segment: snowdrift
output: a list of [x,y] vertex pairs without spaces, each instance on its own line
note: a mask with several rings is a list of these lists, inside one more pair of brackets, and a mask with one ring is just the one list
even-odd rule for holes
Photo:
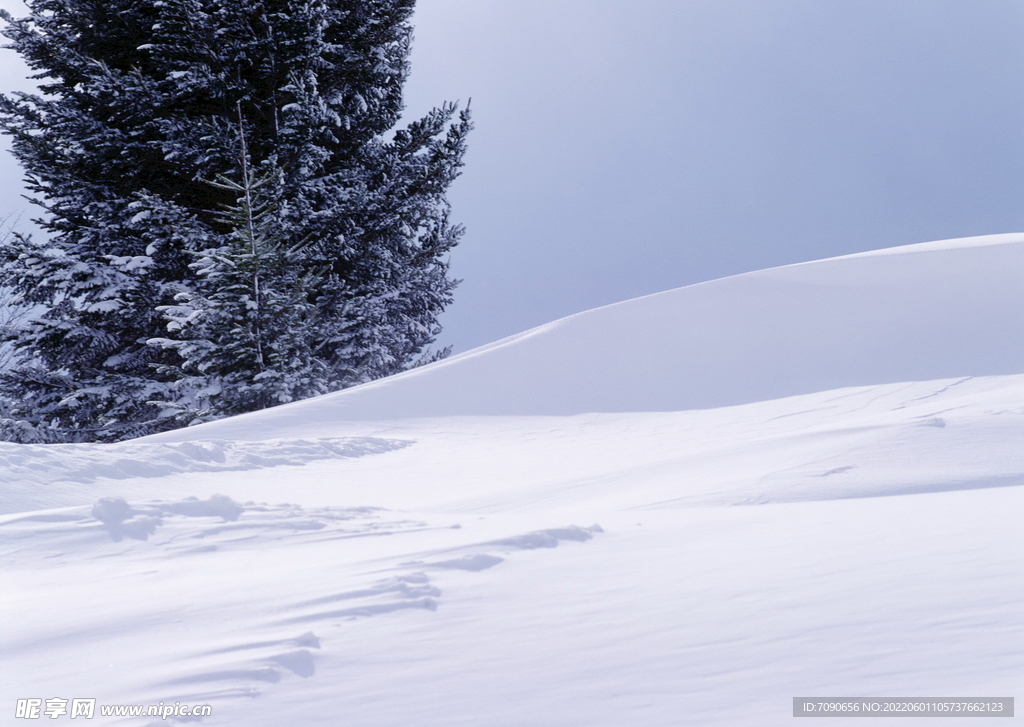
[[159,435],[155,439],[169,441],[202,437],[259,437],[288,428],[308,429],[317,423],[458,415],[569,415],[590,412],[672,411],[721,407],[851,386],[1024,372],[1024,234],[1005,234],[919,244],[753,272],[668,291],[580,313],[426,367],[327,396],[203,426],[197,430]]
[[[95,698],[98,724],[195,724],[193,717],[130,716],[115,709],[205,705],[212,709],[203,726],[544,727],[792,726],[794,697],[934,695],[946,699],[1019,696],[1024,664],[1024,447],[1024,235],[1004,235],[919,245],[745,274],[589,311],[406,374],[304,402],[116,445],[0,445],[0,674],[11,715],[17,702]],[[989,724],[968,716],[957,725]]]

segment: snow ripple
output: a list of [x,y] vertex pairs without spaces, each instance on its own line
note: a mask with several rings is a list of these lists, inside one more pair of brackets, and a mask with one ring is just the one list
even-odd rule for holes
[[59,480],[89,483],[101,478],[116,479],[164,477],[171,474],[249,470],[288,465],[300,465],[316,460],[358,457],[401,449],[413,443],[409,440],[398,440],[369,437],[342,437],[344,438],[288,439],[254,442],[222,440],[206,440],[176,443],[142,443],[126,442],[108,445],[84,444],[56,444],[34,445],[0,443],[0,484],[52,483]]
[[[62,584],[69,574],[92,586],[91,595],[76,606],[91,618],[85,627],[56,632],[51,627],[4,644],[8,651],[35,651],[60,641],[130,637],[133,649],[168,630],[189,635],[163,651],[163,664],[138,670],[135,685],[140,702],[215,703],[219,709],[228,700],[255,697],[317,676],[332,679],[352,656],[347,650],[361,625],[383,618],[405,618],[407,623],[422,622],[444,605],[439,581],[458,586],[523,551],[556,548],[562,541],[585,542],[604,530],[598,525],[583,527],[573,525],[481,538],[488,527],[466,528],[444,516],[416,515],[369,506],[303,507],[297,504],[241,503],[221,494],[202,499],[130,501],[120,497],[100,497],[92,505],[0,516],[0,566],[21,571],[57,570],[49,582]],[[365,540],[388,535],[393,547],[382,557]],[[227,625],[223,610],[242,603],[245,608]],[[182,574],[189,586],[167,579],[171,573]]]

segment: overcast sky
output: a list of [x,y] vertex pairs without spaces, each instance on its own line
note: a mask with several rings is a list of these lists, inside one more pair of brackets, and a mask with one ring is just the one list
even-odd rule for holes
[[[448,313],[441,341],[462,350],[595,306],[749,270],[894,245],[1024,229],[1024,3],[1016,0],[419,0],[407,102],[410,117],[446,100],[472,100],[476,123],[463,176],[450,193],[455,217],[468,231],[452,258],[452,273],[464,280]],[[0,161],[0,213],[22,211],[19,170],[8,156]],[[0,80],[4,90],[26,86],[14,52],[3,51]]]

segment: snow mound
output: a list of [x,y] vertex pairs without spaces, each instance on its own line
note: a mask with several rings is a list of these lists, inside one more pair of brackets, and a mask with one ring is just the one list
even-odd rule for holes
[[151,438],[168,442],[200,437],[258,438],[310,430],[334,422],[467,415],[569,415],[592,412],[674,411],[729,406],[853,386],[1023,373],[1024,362],[1024,234],[1007,234],[920,244],[764,270],[685,287],[580,313],[422,368],[326,396]]

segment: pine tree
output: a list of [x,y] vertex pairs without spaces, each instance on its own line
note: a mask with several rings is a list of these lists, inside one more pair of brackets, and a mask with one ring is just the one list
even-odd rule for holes
[[[450,301],[455,282],[447,276],[446,253],[458,242],[462,228],[450,222],[445,192],[461,168],[470,116],[449,103],[397,131],[407,73],[413,0],[32,0],[30,18],[7,20],[5,34],[43,81],[43,95],[0,96],[0,127],[12,136],[15,154],[27,172],[28,187],[44,210],[45,243],[19,237],[0,247],[3,280],[28,304],[45,306],[45,312],[7,337],[20,353],[20,365],[0,378],[10,438],[54,440],[115,440],[341,388],[402,370],[420,359],[439,331],[437,316]],[[262,276],[273,284],[246,293]],[[249,354],[232,357],[233,345]]]
[[281,170],[270,164],[261,176],[252,175],[244,136],[240,138],[241,181],[222,178],[212,185],[237,195],[237,204],[226,207],[223,218],[234,230],[222,247],[201,251],[192,267],[199,273],[193,289],[179,292],[176,305],[160,307],[176,337],[150,339],[148,344],[176,350],[183,362],[181,367],[162,367],[178,381],[176,388],[181,394],[176,402],[164,404],[165,412],[175,411],[177,419],[190,424],[279,404],[330,391],[327,368],[312,348],[319,316],[316,307],[307,300],[306,291],[316,289],[321,276],[304,270],[302,257],[307,240],[287,247],[278,221],[284,216],[280,204]]

